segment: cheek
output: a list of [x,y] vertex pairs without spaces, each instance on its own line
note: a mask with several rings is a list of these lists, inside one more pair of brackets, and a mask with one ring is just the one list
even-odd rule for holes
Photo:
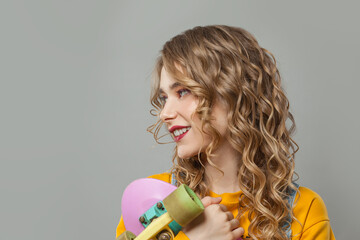
[[181,106],[181,108],[184,114],[185,114],[189,117],[191,117],[191,115],[196,115],[195,112],[198,105],[198,101],[194,96],[190,95],[184,101]]

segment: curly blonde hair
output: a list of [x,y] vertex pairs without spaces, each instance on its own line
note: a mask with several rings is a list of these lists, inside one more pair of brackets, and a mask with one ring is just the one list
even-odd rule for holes
[[[205,182],[204,160],[213,165],[211,158],[212,154],[219,144],[221,135],[211,124],[211,112],[214,102],[218,99],[222,99],[228,109],[228,140],[234,149],[238,152],[241,159],[238,171],[238,180],[240,189],[242,193],[239,200],[239,219],[245,211],[250,221],[249,232],[250,236],[255,239],[287,239],[286,230],[283,226],[291,223],[295,218],[287,200],[290,191],[298,191],[293,182],[295,174],[294,169],[294,155],[299,148],[290,136],[296,127],[293,116],[289,111],[289,103],[281,86],[281,80],[275,59],[269,51],[261,47],[253,35],[241,28],[219,25],[214,26],[196,27],[174,37],[164,45],[154,71],[151,99],[153,107],[152,114],[158,117],[162,107],[162,103],[159,98],[160,71],[164,67],[175,80],[189,89],[199,100],[199,104],[195,112],[201,120],[202,130],[211,136],[211,142],[205,151],[189,159],[182,159],[177,156],[177,147],[175,147],[172,171],[175,175],[179,183],[187,184],[202,197],[208,194],[209,190]],[[158,118],[157,122],[148,128],[158,143],[162,121]]]

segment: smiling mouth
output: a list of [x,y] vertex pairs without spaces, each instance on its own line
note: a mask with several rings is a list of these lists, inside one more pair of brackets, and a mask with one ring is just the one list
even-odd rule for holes
[[177,141],[178,141],[185,136],[188,131],[189,131],[191,127],[185,127],[187,128],[178,129],[173,132],[174,140]]
[[176,137],[181,135],[182,134],[183,134],[188,131],[191,127],[188,127],[184,128],[176,130],[173,132],[174,136],[176,136]]

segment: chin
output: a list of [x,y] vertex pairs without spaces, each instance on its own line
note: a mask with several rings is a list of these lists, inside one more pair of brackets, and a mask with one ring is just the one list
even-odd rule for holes
[[192,151],[188,151],[184,149],[178,148],[177,153],[178,157],[182,159],[187,159],[197,155],[198,153],[199,152]]

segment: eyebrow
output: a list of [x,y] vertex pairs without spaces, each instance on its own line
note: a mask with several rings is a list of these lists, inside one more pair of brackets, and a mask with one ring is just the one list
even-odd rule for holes
[[[182,86],[183,85],[178,82],[176,82],[174,83],[169,87],[170,89],[171,90],[172,90],[177,87]],[[160,94],[165,92],[160,88],[159,91]]]

